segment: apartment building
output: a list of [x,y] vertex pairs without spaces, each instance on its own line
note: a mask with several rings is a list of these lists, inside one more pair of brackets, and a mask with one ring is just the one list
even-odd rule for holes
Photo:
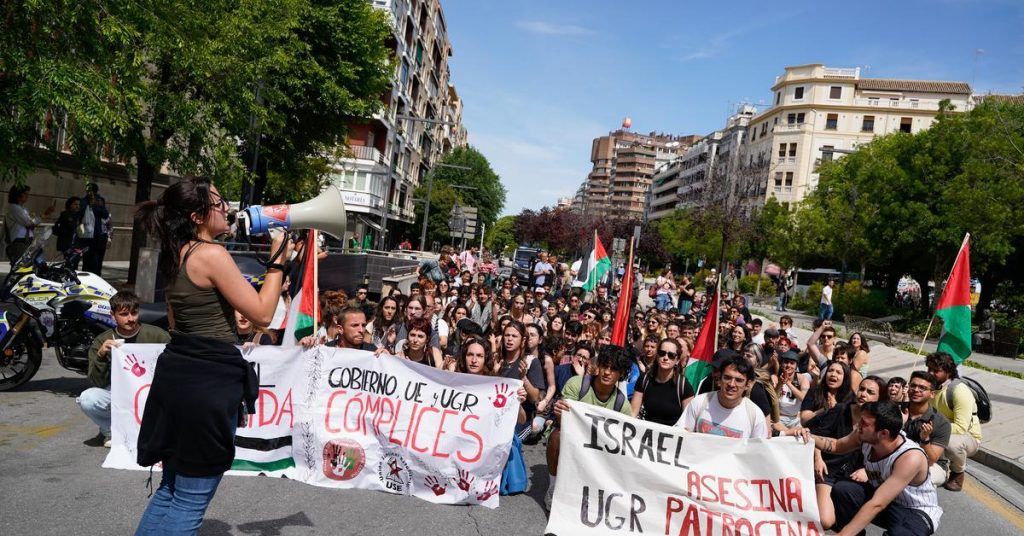
[[841,155],[837,151],[852,150],[878,136],[896,132],[916,133],[931,126],[939,109],[940,100],[948,100],[955,110],[966,111],[972,104],[970,86],[964,82],[862,78],[860,68],[832,68],[819,64],[786,67],[783,75],[777,77],[772,87],[773,105],[750,119],[747,140],[743,145],[740,163],[754,169],[761,160],[763,187],[754,189],[749,194],[751,204],[763,204],[770,196],[787,205],[802,200],[818,185],[817,168],[820,162]]
[[680,136],[652,132],[648,134],[635,133],[627,130],[620,129],[595,139],[592,144],[591,159],[593,167],[584,184],[583,213],[622,219],[641,219],[644,215],[648,194],[656,167],[674,159],[687,150],[699,137],[694,135]]
[[468,135],[462,124],[463,103],[450,79],[448,59],[453,53],[440,0],[372,0],[373,6],[388,13],[393,33],[387,43],[394,55],[396,67],[391,86],[382,97],[385,109],[369,122],[351,125],[348,143],[350,152],[333,163],[332,179],[342,191],[349,214],[347,238],[371,236],[377,248],[387,248],[401,238],[381,232],[391,222],[413,223],[415,217],[412,192],[445,153],[468,142]]

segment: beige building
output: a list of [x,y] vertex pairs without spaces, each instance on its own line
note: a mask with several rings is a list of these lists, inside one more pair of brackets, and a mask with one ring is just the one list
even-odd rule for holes
[[877,136],[900,131],[914,133],[929,128],[934,121],[941,100],[949,100],[955,110],[966,111],[971,105],[971,87],[963,82],[861,78],[860,68],[832,68],[819,64],[785,67],[785,73],[777,78],[773,86],[773,106],[750,119],[747,137],[739,156],[741,164],[753,165],[761,158],[768,163],[764,168],[764,187],[755,189],[750,195],[752,204],[761,204],[771,196],[786,204],[800,201],[817,186],[819,162],[840,155],[831,151],[853,150]]
[[453,53],[440,0],[372,0],[373,6],[389,13],[393,34],[388,44],[393,52],[396,67],[390,89],[382,96],[386,109],[368,123],[352,125],[348,141],[352,155],[335,160],[332,178],[342,191],[350,217],[348,221],[348,235],[361,238],[371,234],[378,249],[395,243],[402,237],[388,236],[382,241],[381,226],[396,221],[411,224],[415,218],[412,196],[414,190],[443,155],[468,142],[468,135],[462,124],[463,103],[450,79],[448,59]]
[[658,165],[667,163],[686,151],[700,137],[696,136],[676,136],[654,132],[642,134],[620,129],[595,139],[592,144],[591,160],[593,167],[584,184],[583,201],[583,213],[619,219],[641,219],[644,214],[652,178]]

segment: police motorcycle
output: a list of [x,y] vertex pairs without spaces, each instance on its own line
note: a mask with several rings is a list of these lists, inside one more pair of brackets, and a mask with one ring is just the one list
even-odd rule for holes
[[115,326],[108,300],[116,293],[116,289],[100,277],[89,272],[77,271],[71,268],[85,250],[79,249],[70,251],[63,262],[49,263],[42,259],[43,247],[52,234],[52,229],[47,227],[39,230],[33,242],[19,259],[12,261],[11,269],[0,287],[0,299],[17,307],[21,314],[12,316],[9,311],[0,311],[0,391],[13,389],[30,380],[39,370],[44,344],[54,348],[58,362],[64,368],[83,374],[88,371],[88,351],[95,336]]

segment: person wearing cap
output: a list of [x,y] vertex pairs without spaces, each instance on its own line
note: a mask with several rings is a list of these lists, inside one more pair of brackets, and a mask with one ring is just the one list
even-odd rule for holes
[[810,388],[810,377],[805,373],[798,373],[799,354],[791,349],[778,355],[781,362],[781,369],[776,384],[780,414],[780,425],[786,428],[800,426],[800,407],[803,400]]
[[547,293],[544,287],[535,287],[534,292],[535,302],[540,304],[542,310],[546,310],[550,302],[546,299],[547,297]]

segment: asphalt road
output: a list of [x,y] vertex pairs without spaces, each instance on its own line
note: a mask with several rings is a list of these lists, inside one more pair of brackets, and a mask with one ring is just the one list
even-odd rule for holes
[[[82,445],[97,431],[75,404],[75,396],[89,385],[85,378],[58,367],[51,351],[45,351],[43,367],[37,377],[17,391],[0,394],[0,535],[131,534],[147,502],[146,472],[101,469],[107,449]],[[481,507],[439,506],[416,499],[365,491],[330,490],[284,480],[261,477],[225,477],[208,513],[201,535],[373,535],[414,534],[418,536],[478,534],[541,535],[546,522],[541,500],[548,481],[542,446],[526,447],[527,465],[531,468],[533,486],[528,494],[501,498],[501,506],[493,511]],[[939,492],[945,514],[939,534],[1024,534],[1024,518],[1019,510],[971,479],[966,493]],[[870,534],[882,534],[873,528]]]

